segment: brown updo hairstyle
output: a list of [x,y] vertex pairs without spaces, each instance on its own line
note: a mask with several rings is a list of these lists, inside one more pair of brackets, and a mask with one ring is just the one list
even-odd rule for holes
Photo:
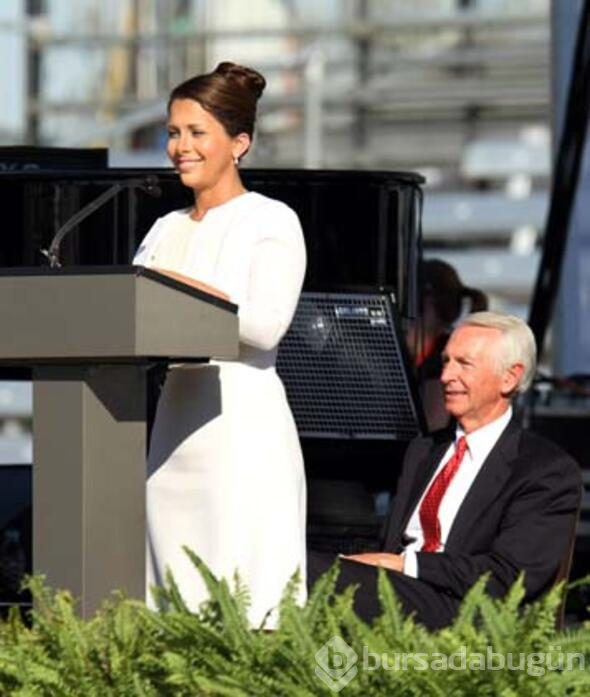
[[463,300],[468,299],[470,304],[468,309],[469,313],[484,311],[488,309],[488,298],[481,290],[464,286],[461,281],[457,272],[450,264],[438,259],[429,259],[422,262],[423,293],[430,297],[437,315],[441,321],[450,326],[458,319],[462,311]]
[[170,95],[167,107],[169,112],[173,101],[181,99],[190,99],[199,103],[201,107],[213,115],[222,125],[231,138],[246,132],[252,139],[255,125],[257,103],[266,85],[266,79],[259,73],[253,69],[230,62],[222,62],[211,72],[193,77],[175,87]]

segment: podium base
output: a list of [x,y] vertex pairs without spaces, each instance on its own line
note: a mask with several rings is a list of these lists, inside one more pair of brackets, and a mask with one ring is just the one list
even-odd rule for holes
[[121,589],[130,597],[145,599],[145,489],[146,467],[146,368],[137,365],[69,366],[34,367],[33,480],[33,571],[45,575],[49,586],[70,590],[79,603],[79,612],[84,617],[92,616],[101,603],[114,589]]

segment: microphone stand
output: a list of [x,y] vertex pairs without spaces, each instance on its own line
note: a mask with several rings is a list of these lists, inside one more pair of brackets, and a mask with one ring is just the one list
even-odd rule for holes
[[48,260],[51,268],[58,268],[62,267],[59,256],[59,252],[61,244],[65,236],[82,221],[88,217],[110,199],[115,197],[119,192],[125,189],[138,188],[153,196],[159,196],[161,192],[158,182],[157,177],[150,175],[142,179],[132,179],[122,183],[116,183],[80,209],[59,228],[52,240],[48,249],[41,249],[40,251]]

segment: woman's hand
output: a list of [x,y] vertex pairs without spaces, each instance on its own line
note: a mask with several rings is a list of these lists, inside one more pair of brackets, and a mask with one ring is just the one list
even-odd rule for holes
[[153,271],[177,280],[187,285],[219,298],[230,302],[230,299],[228,295],[222,291],[216,288],[194,278],[186,276],[177,272],[156,267],[151,267]]

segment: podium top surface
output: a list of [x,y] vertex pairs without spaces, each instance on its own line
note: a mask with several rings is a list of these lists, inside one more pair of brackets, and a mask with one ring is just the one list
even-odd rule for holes
[[200,289],[182,282],[148,267],[128,265],[106,266],[81,266],[75,265],[57,268],[43,267],[0,267],[0,278],[8,277],[71,276],[116,275],[132,275],[138,277],[145,277],[204,301],[214,305],[234,314],[237,314],[238,308],[235,304],[210,294]]
[[237,357],[239,349],[239,326],[236,305],[192,285],[190,279],[185,283],[162,272],[138,266],[100,267],[77,266],[56,269],[46,268],[0,268],[0,325],[4,337],[0,345],[0,363],[7,365],[23,365],[72,364],[164,361],[187,362],[214,357],[228,360]]

